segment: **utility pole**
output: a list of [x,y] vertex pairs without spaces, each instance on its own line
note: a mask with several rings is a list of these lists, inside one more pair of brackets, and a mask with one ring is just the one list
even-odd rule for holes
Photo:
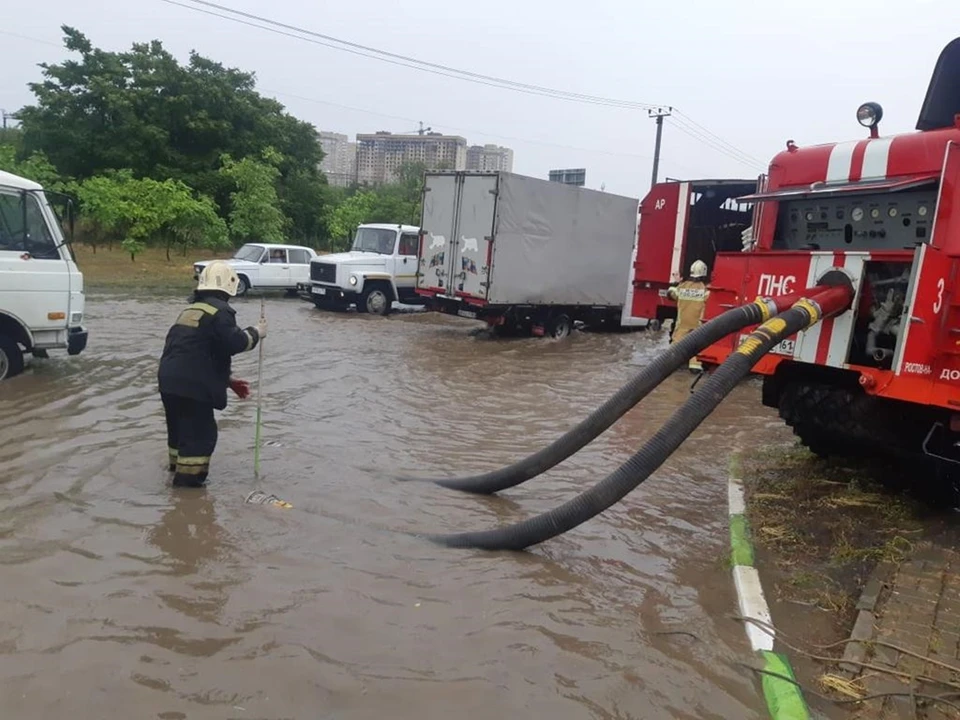
[[661,146],[663,122],[664,117],[670,117],[673,107],[667,107],[648,110],[648,116],[655,119],[656,125],[656,135],[652,174],[651,188],[657,184]]

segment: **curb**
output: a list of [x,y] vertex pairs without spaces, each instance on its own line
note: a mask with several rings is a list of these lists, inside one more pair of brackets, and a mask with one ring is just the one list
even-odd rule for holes
[[761,686],[770,716],[774,720],[810,720],[811,716],[799,686],[772,674],[795,679],[789,660],[785,655],[775,652],[772,620],[757,570],[754,565],[755,557],[747,518],[744,491],[741,476],[739,451],[734,451],[730,459],[728,477],[728,503],[732,570],[741,616],[755,620],[766,627],[761,627],[754,623],[745,623],[747,637],[754,652],[762,663],[761,667],[766,673],[762,675]]

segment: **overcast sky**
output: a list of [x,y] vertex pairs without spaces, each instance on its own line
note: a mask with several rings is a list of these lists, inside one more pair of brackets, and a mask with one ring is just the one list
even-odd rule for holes
[[[216,0],[221,4],[343,39],[461,69],[584,94],[671,106],[760,163],[744,164],[683,132],[670,117],[665,122],[660,177],[755,177],[789,138],[802,145],[856,138],[865,134],[854,118],[858,104],[873,99],[884,106],[883,134],[912,131],[938,53],[960,30],[960,5],[954,0],[820,0],[759,2],[702,0],[643,2],[543,0],[309,2],[305,0]],[[0,85],[0,107],[10,112],[33,100],[25,83],[41,79],[37,63],[62,60],[60,24],[76,26],[102,49],[125,50],[132,42],[160,39],[171,52],[184,59],[192,48],[222,63],[256,72],[261,93],[278,98],[292,113],[322,129],[346,133],[415,130],[420,120],[437,131],[465,136],[470,144],[499,143],[515,149],[515,172],[544,178],[551,168],[586,167],[588,186],[640,198],[649,188],[655,126],[645,112],[581,104],[498,89],[408,69],[248,27],[155,0],[47,0],[40,7],[20,2],[21,12],[7,12],[0,33],[3,81]]]

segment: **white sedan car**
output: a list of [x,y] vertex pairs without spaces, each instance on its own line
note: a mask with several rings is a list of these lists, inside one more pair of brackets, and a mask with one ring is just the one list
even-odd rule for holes
[[[242,246],[228,262],[238,274],[240,283],[237,294],[241,296],[251,289],[296,291],[298,284],[309,282],[311,260],[318,255],[309,247],[289,245],[250,243]],[[195,281],[209,261],[195,263],[193,267]]]

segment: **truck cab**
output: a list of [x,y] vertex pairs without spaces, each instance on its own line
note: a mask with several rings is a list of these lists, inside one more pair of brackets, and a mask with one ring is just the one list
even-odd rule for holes
[[420,231],[418,227],[398,224],[363,224],[358,226],[351,249],[347,252],[317,256],[311,261],[309,286],[301,287],[301,295],[310,300],[320,309],[341,309],[354,304],[359,312],[386,316],[391,310],[394,302],[409,304],[424,304],[415,292],[416,270]]
[[0,381],[13,377],[24,370],[24,357],[28,353],[45,358],[49,350],[66,350],[69,355],[77,355],[86,348],[88,333],[83,325],[84,299],[83,278],[63,237],[59,220],[40,184],[0,170]]

